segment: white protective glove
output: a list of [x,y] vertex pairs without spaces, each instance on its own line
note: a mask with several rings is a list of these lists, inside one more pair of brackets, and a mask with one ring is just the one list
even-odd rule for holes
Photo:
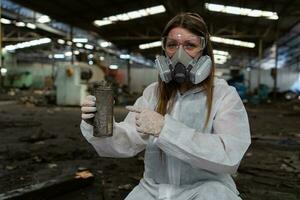
[[81,115],[82,119],[83,120],[89,124],[91,124],[92,126],[93,120],[94,116],[95,118],[95,113],[97,109],[96,108],[96,97],[91,95],[87,95],[81,105],[81,109],[82,113]]
[[141,133],[146,134],[152,135],[158,137],[164,124],[164,116],[152,110],[147,109],[143,109],[137,108],[133,106],[126,106],[126,109],[132,112],[134,112],[138,113],[136,116],[136,130]]

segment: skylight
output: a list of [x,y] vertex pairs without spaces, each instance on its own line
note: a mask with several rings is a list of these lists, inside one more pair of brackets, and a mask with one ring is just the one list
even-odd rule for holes
[[272,20],[278,20],[279,18],[277,14],[277,12],[266,11],[254,9],[244,8],[232,6],[227,6],[219,4],[217,4],[205,3],[205,8],[209,10],[209,11],[226,13],[229,14],[239,15],[253,17],[263,17]]
[[161,41],[156,41],[154,42],[142,44],[139,45],[139,49],[147,49],[161,46]]
[[221,43],[237,46],[245,47],[249,48],[253,48],[255,47],[255,43],[251,42],[248,42],[239,40],[224,38],[212,36],[211,35],[210,40],[217,43]]
[[39,45],[46,44],[51,42],[51,39],[49,38],[41,38],[43,39],[39,39],[26,42],[18,43],[14,45],[9,45],[4,47],[5,49],[9,51],[13,51],[17,49],[27,48],[30,47]]
[[134,19],[157,14],[162,13],[166,11],[165,7],[162,5],[157,5],[159,6],[155,6],[147,8],[129,12],[111,16],[103,18],[104,19],[99,20],[95,20],[94,23],[97,26],[103,26],[111,24],[118,21],[126,21]]

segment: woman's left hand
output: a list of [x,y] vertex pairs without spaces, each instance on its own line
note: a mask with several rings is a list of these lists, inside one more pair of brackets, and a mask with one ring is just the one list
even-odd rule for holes
[[147,109],[143,109],[137,108],[133,106],[126,106],[126,110],[127,108],[129,111],[138,113],[136,116],[136,128],[138,132],[151,135],[158,137],[164,124],[164,116],[154,111]]

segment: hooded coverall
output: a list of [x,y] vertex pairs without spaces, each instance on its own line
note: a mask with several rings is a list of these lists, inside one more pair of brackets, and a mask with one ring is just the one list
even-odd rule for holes
[[[105,157],[117,157],[121,158],[134,156],[145,149],[145,155],[144,159],[145,169],[143,177],[140,182],[131,192],[126,198],[126,200],[155,200],[159,199],[170,200],[235,200],[240,199],[239,194],[231,175],[235,173],[243,156],[251,142],[248,118],[243,104],[235,89],[227,84],[224,80],[215,78],[214,83],[213,98],[211,114],[206,127],[205,125],[207,109],[205,92],[203,88],[198,88],[192,89],[182,94],[177,92],[171,112],[165,115],[165,122],[159,137],[150,136],[136,131],[135,118],[136,113],[130,111],[124,121],[119,123],[114,122],[113,136],[108,138],[103,138],[93,137],[93,127],[84,121],[81,122],[81,130],[83,135],[93,146],[99,155]],[[142,96],[137,99],[134,106],[154,110],[157,103],[156,89],[159,83],[153,83],[145,89]]]

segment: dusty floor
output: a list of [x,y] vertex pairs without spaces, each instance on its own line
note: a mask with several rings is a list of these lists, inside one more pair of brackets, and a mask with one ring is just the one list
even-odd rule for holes
[[[54,198],[59,200],[66,199],[116,200],[123,199],[138,182],[142,175],[143,167],[143,154],[127,159],[99,158],[93,149],[82,137],[79,129],[80,117],[80,107],[42,107],[13,103],[9,101],[0,101],[0,194],[5,192],[32,184],[35,184],[74,173],[80,168],[89,168],[95,177],[93,184]],[[254,106],[247,105],[253,140],[252,144],[240,166],[238,173],[235,178],[242,197],[246,200],[280,200],[293,200],[300,199],[300,103],[283,102]],[[123,119],[127,111],[122,107],[115,107],[116,121]]]

